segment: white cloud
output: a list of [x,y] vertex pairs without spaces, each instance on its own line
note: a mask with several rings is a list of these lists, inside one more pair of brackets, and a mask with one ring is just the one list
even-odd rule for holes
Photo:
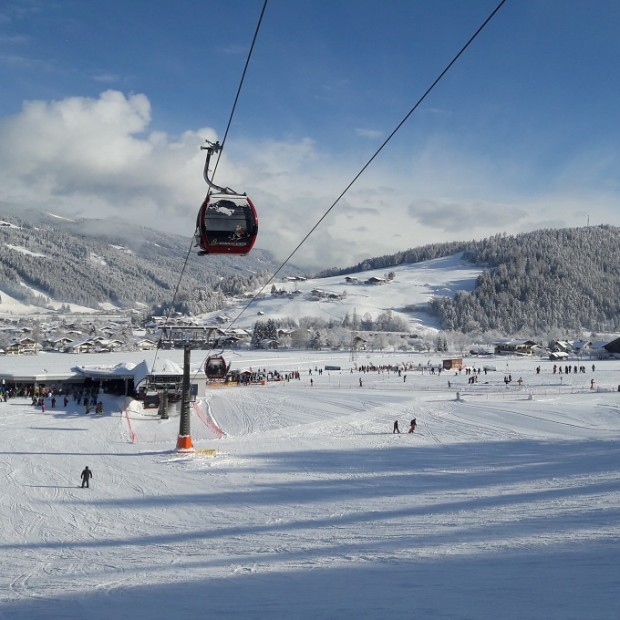
[[[4,201],[75,217],[118,218],[191,237],[194,231],[196,214],[207,189],[202,177],[204,154],[199,148],[205,139],[215,140],[218,136],[211,128],[190,129],[176,137],[150,130],[152,108],[144,94],[127,95],[110,89],[96,98],[74,97],[52,102],[35,101],[26,103],[18,114],[0,119],[0,177]],[[585,187],[575,191],[575,173],[567,190],[568,181],[558,174],[556,184],[550,178],[546,195],[532,195],[527,185],[528,174],[526,162],[502,162],[463,155],[446,143],[426,143],[422,149],[404,154],[387,148],[338,203],[293,258],[292,263],[319,268],[352,264],[369,257],[387,254],[428,243],[479,238],[503,231],[510,233],[534,229],[554,221],[556,226],[585,225],[587,213],[593,223],[618,223],[616,187],[606,187],[606,194]],[[312,140],[255,142],[243,137],[228,140],[214,181],[250,194],[258,209],[260,222],[257,246],[271,251],[280,259],[287,257],[329,209],[367,160],[358,153],[346,157],[333,155]],[[590,160],[587,174],[594,178],[598,163]],[[610,168],[607,159],[600,166]]]

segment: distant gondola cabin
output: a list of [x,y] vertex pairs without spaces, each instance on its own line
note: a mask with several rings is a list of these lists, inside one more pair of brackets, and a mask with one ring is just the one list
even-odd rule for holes
[[216,356],[209,356],[205,364],[205,374],[209,380],[224,380],[228,373],[228,366],[222,356],[218,355]]

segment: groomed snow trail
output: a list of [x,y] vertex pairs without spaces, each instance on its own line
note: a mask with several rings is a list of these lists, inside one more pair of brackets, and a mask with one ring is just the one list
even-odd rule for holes
[[[408,387],[397,377],[364,376],[364,388],[359,388],[357,374],[343,373],[335,377],[262,386],[213,390],[208,396],[208,410],[225,434],[220,440],[200,416],[192,414],[192,434],[197,448],[216,448],[217,457],[183,456],[174,452],[179,418],[163,421],[151,412],[129,411],[136,442],[131,442],[119,399],[106,399],[103,418],[64,408],[41,413],[19,398],[0,405],[0,465],[3,527],[0,533],[0,618],[152,618],[217,616],[231,618],[379,618],[392,617],[504,619],[542,618],[551,619],[616,618],[620,521],[620,407],[617,393],[582,393],[529,399],[522,394],[494,399],[439,390],[435,377],[412,377]],[[399,418],[403,432],[413,416],[419,421],[417,433],[393,435],[392,422]],[[91,489],[79,489],[79,473],[88,464],[95,473]],[[523,361],[522,373],[532,371]]]

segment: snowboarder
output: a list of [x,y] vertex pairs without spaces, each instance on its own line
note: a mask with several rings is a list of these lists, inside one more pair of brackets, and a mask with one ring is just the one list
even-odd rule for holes
[[393,434],[397,433],[400,434],[398,419],[394,422],[393,429]]
[[410,426],[407,432],[409,433],[413,433],[414,432],[417,425],[416,419],[415,418],[411,420]]
[[82,482],[81,487],[84,488],[84,487],[89,488],[89,481],[93,476],[92,472],[87,465],[83,471],[82,470],[81,476]]

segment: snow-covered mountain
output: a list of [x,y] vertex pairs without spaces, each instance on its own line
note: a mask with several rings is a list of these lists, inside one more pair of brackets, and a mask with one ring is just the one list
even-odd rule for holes
[[[219,289],[224,278],[230,288],[244,290],[255,280],[261,282],[261,274],[273,273],[278,266],[269,253],[258,249],[245,257],[210,256],[206,258],[198,256],[190,237],[162,233],[145,227],[138,227],[121,222],[83,219],[73,220],[33,211],[13,213],[0,204],[0,291],[3,303],[13,307],[0,308],[0,312],[41,312],[41,308],[53,309],[65,305],[78,312],[84,309],[105,310],[116,307],[146,310],[155,305],[170,303],[179,284],[178,297],[190,301],[199,289],[201,306],[205,308],[218,307],[227,294]],[[287,274],[299,274],[300,270],[291,266],[283,271]]]

